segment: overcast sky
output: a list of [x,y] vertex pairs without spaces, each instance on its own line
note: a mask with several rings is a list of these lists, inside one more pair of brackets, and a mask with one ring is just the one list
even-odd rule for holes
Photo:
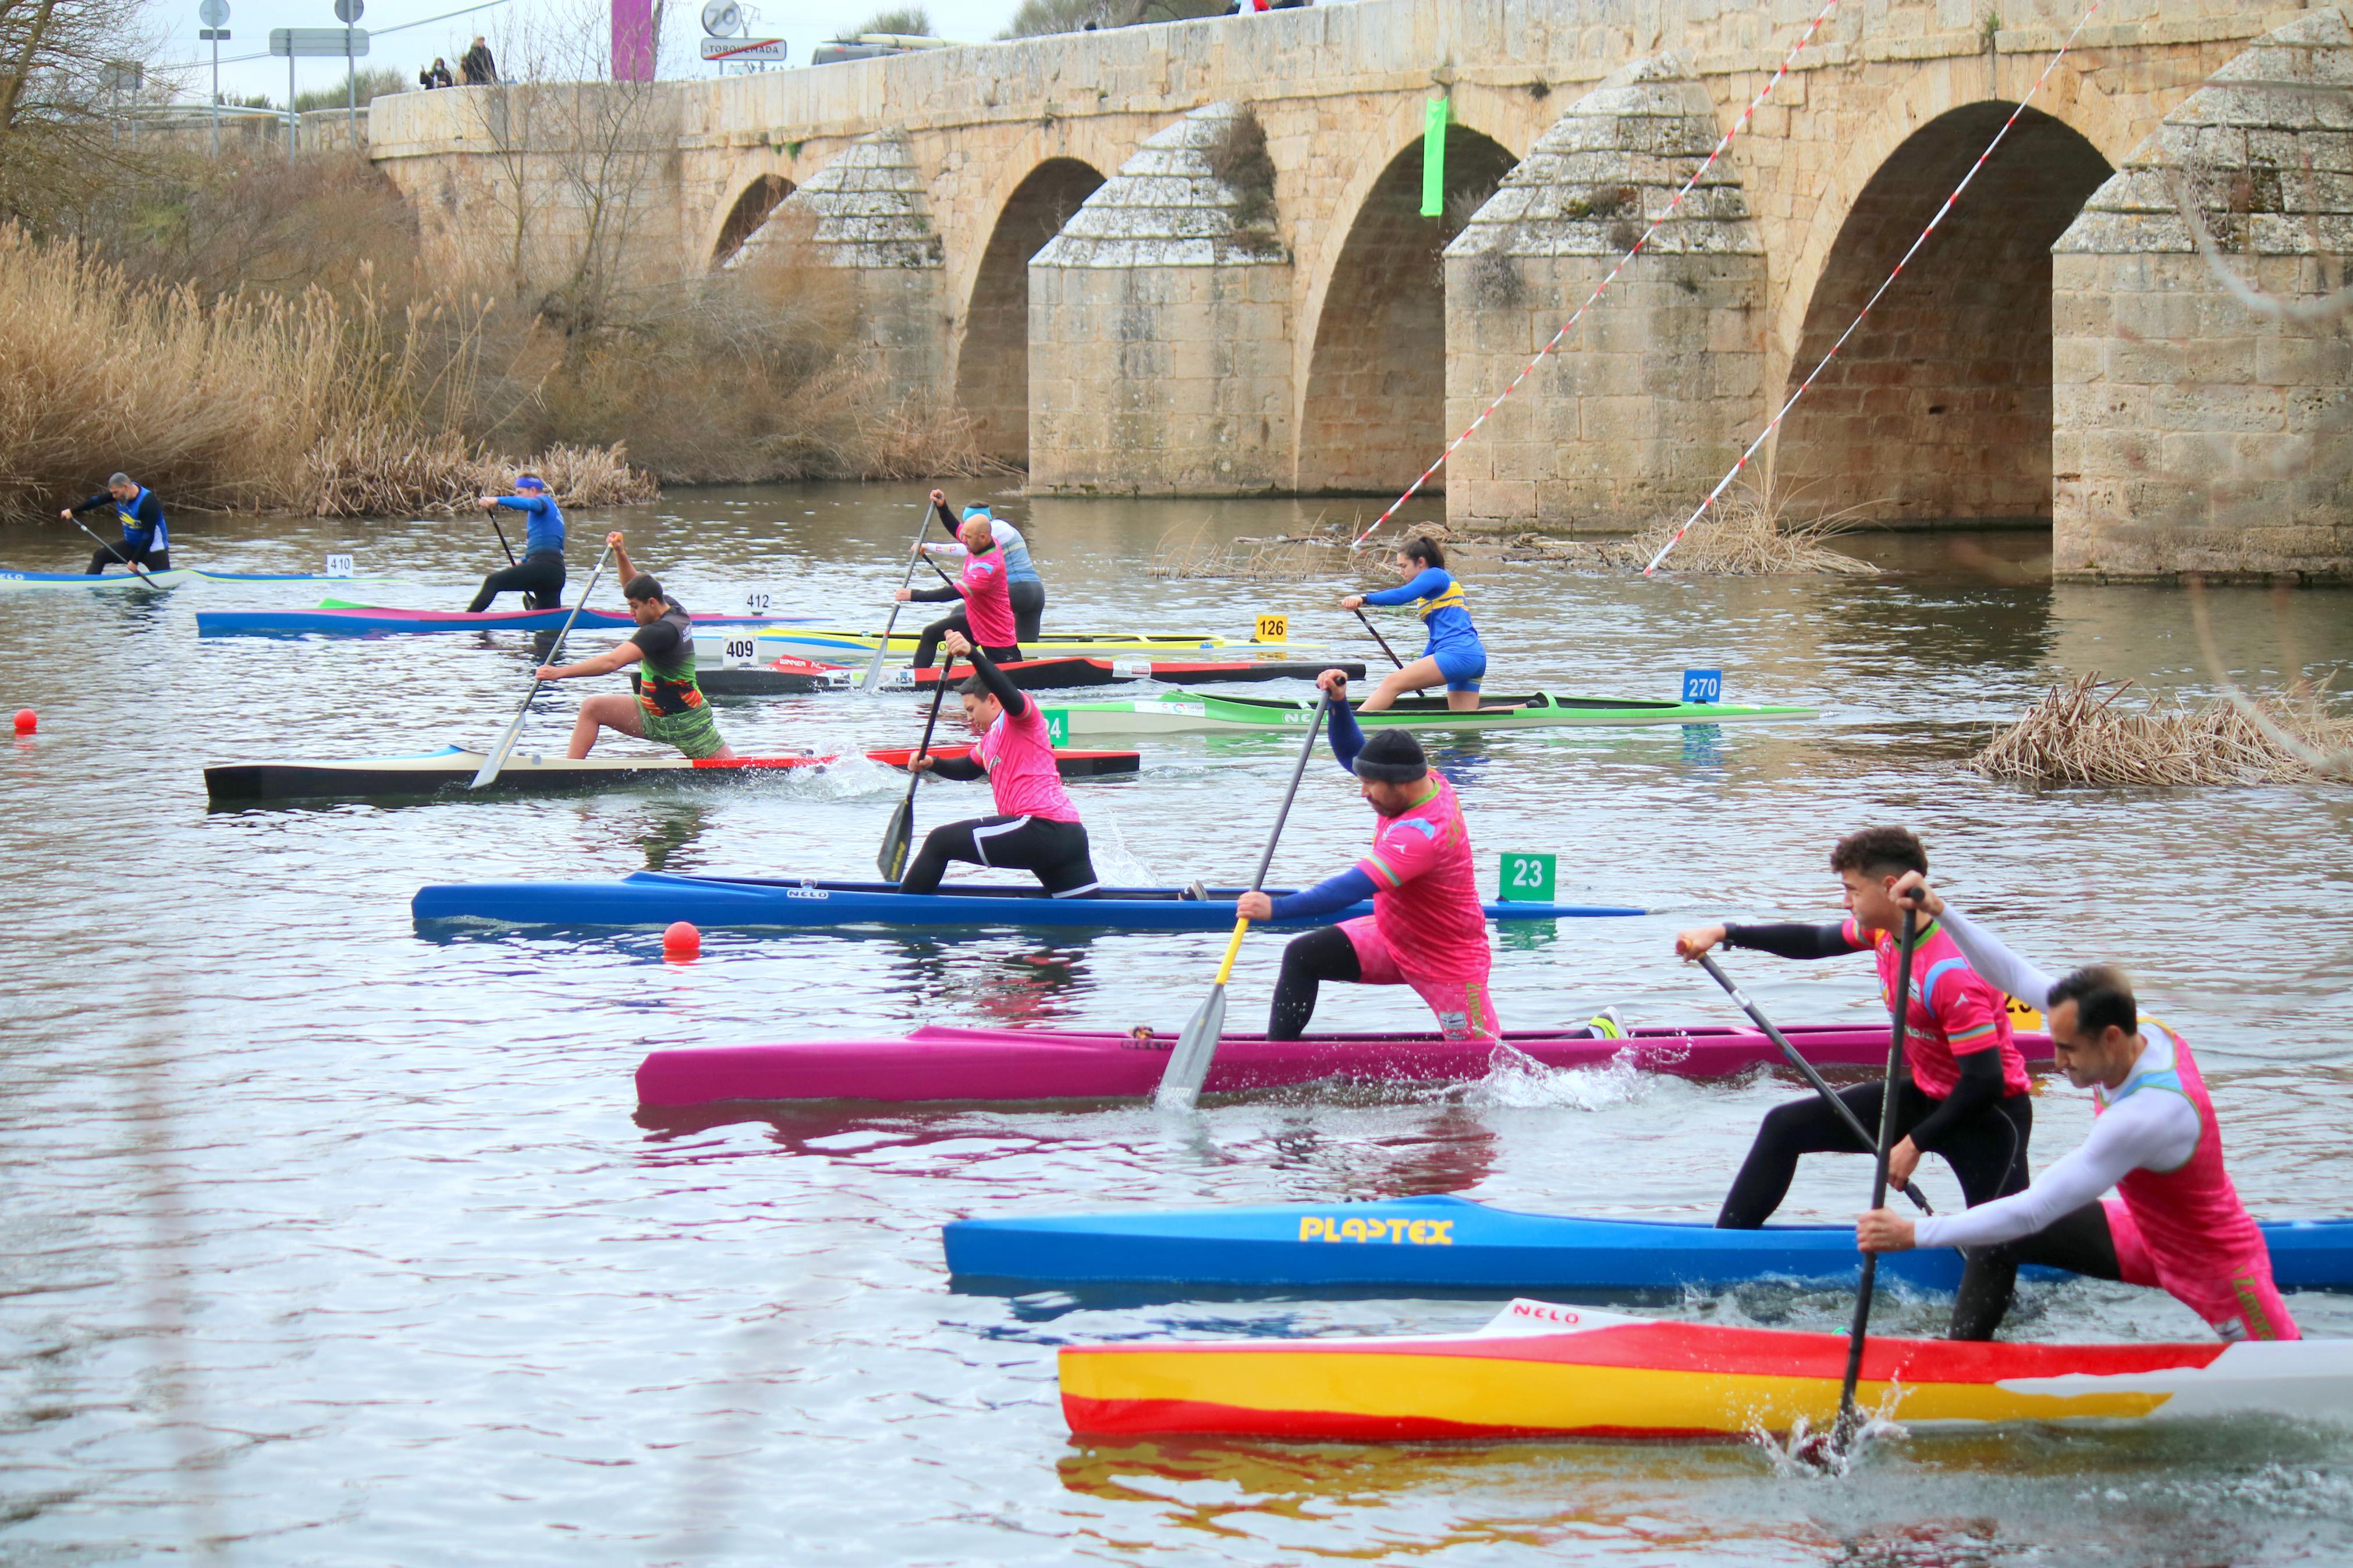
[[[331,0],[228,0],[230,41],[221,46],[221,90],[231,97],[260,93],[282,102],[287,86],[287,60],[266,56],[270,28],[338,26]],[[452,66],[477,31],[497,38],[499,17],[522,6],[554,15],[570,11],[563,0],[504,0],[501,5],[376,37],[366,64],[397,68],[408,79],[438,54]],[[881,10],[884,0],[756,0],[744,6],[754,36],[785,37],[793,67],[804,65],[813,46]],[[150,0],[149,16],[163,38],[157,59],[165,64],[198,63],[185,77],[186,97],[201,102],[210,87],[209,44],[198,42],[198,0]],[[1008,23],[1018,0],[923,0],[937,35],[975,41],[992,39]],[[670,0],[665,24],[669,75],[714,74],[697,59],[701,0]],[[361,26],[373,33],[444,15],[469,0],[366,0]],[[298,89],[305,91],[342,82],[342,60],[306,58],[296,61]],[[263,56],[229,64],[232,57]]]

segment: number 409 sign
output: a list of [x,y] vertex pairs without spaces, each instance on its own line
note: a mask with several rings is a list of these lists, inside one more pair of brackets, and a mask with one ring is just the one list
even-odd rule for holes
[[1554,903],[1556,882],[1556,855],[1505,852],[1502,855],[1499,880],[1499,897],[1504,902]]

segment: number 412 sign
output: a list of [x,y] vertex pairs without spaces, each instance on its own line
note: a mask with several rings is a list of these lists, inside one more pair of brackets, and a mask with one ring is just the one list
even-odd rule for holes
[[1504,851],[1500,859],[1499,895],[1504,902],[1554,903],[1556,882],[1556,855]]

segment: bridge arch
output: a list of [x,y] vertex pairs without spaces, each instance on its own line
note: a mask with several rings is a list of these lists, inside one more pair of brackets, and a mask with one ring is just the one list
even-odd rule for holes
[[[1314,322],[1300,396],[1295,489],[1307,491],[1375,492],[1399,489],[1435,457],[1445,442],[1445,289],[1442,251],[1519,160],[1500,140],[1457,122],[1447,134],[1444,212],[1437,217],[1421,217],[1422,144],[1418,135],[1403,141],[1394,130],[1387,144],[1399,149],[1382,161],[1366,161],[1335,211],[1301,320]],[[1442,474],[1426,488],[1442,492]]]
[[781,203],[797,188],[793,182],[771,171],[757,174],[741,192],[724,217],[711,251],[709,265],[713,271],[725,267],[768,219]]
[[956,404],[972,418],[974,437],[985,454],[1026,468],[1029,458],[1029,263],[1106,178],[1094,164],[1076,156],[1054,155],[1038,162],[1004,199],[971,279],[955,376]]

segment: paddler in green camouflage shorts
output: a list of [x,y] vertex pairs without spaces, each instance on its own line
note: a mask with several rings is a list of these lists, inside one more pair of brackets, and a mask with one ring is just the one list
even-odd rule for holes
[[636,696],[609,693],[586,698],[576,718],[567,754],[575,760],[588,756],[603,728],[672,746],[691,759],[732,759],[735,755],[719,734],[706,699],[697,684],[691,616],[665,594],[659,580],[636,571],[625,550],[623,533],[608,533],[629,610],[639,629],[613,649],[572,665],[542,667],[537,678],[547,681],[611,673],[637,661],[643,667]]

